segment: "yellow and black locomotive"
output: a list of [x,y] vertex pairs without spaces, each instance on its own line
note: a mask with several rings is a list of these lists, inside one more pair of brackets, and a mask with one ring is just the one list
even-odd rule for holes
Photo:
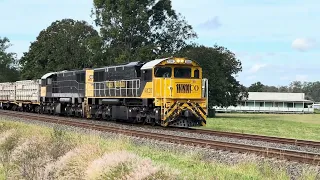
[[100,68],[71,71],[52,72],[44,75],[41,79],[40,108],[40,113],[59,114],[63,114],[69,116],[75,116],[95,119],[128,121],[138,123],[146,123],[154,125],[182,127],[203,126],[206,124],[208,97],[208,81],[202,77],[202,68],[195,61],[182,58],[166,58],[162,59],[158,59],[147,62],[132,62],[127,64]]

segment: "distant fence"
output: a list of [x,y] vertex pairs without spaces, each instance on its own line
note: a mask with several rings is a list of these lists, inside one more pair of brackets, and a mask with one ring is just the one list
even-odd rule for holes
[[242,106],[238,106],[236,107],[233,106],[225,108],[217,107],[212,107],[214,108],[216,112],[251,112],[270,113],[314,113],[314,108],[310,107],[311,108],[298,108],[280,107],[252,107]]

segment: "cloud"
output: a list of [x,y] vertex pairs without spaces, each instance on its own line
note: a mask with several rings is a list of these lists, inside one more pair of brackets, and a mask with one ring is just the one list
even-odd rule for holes
[[216,29],[222,26],[221,22],[220,21],[218,16],[216,16],[211,19],[199,25],[200,28],[210,30]]
[[306,51],[311,49],[315,47],[316,43],[317,42],[313,39],[302,38],[299,38],[295,39],[292,43],[292,48],[299,51]]
[[296,76],[295,80],[298,81],[307,81],[308,76],[306,75],[296,75]]
[[256,73],[257,72],[262,68],[266,67],[266,64],[256,64],[254,65],[253,65],[249,71],[251,73]]

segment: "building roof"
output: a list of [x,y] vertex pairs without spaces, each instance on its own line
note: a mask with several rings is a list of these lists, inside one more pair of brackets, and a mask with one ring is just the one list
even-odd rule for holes
[[288,93],[270,92],[249,92],[249,95],[247,100],[252,101],[272,101],[291,102],[312,102],[314,101],[306,100],[305,98],[305,94],[303,93]]
[[168,58],[165,58],[161,59],[156,59],[148,62],[141,67],[141,70],[147,69],[151,69],[157,65],[158,64],[165,60],[169,59]]

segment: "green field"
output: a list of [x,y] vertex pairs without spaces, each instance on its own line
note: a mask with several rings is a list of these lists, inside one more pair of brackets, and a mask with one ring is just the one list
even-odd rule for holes
[[215,118],[211,118],[207,120],[207,124],[206,129],[210,129],[224,131],[238,132],[242,133],[259,134],[264,135],[285,137],[292,138],[314,140],[320,140],[320,114],[250,114],[228,113],[217,113]]

